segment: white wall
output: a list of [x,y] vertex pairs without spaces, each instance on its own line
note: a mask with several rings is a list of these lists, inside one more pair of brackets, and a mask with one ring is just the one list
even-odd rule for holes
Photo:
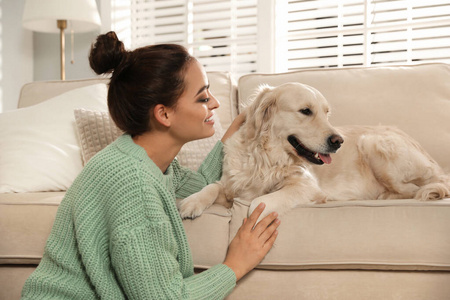
[[[60,80],[60,47],[59,34],[40,33],[27,30],[22,27],[22,18],[25,0],[0,0],[0,98],[0,112],[16,109],[21,86],[28,82],[46,80]],[[89,66],[88,57],[91,44],[101,31],[74,34],[74,53],[75,63],[71,65],[71,37],[68,31],[65,36],[66,42],[66,80],[74,79],[91,78],[96,76]],[[97,0],[97,5],[100,11],[100,0]]]
[[[34,66],[34,70],[33,77],[34,81],[51,80],[60,80],[60,41],[59,34],[33,32],[33,36],[34,56],[33,54]],[[71,37],[70,30],[66,30],[65,35],[65,69],[66,80],[91,78],[97,76],[91,69],[89,65],[88,57],[91,45],[100,33],[100,29],[97,31],[82,33],[74,33],[74,42],[73,46],[74,58],[74,64],[71,64]],[[100,15],[102,18],[101,9],[101,0],[96,0]]]
[[23,84],[28,82],[33,81],[33,50],[32,33],[22,29],[22,16],[25,0],[0,0],[0,22],[1,26],[0,35],[0,112],[15,109],[17,105],[20,89]]
[[[33,54],[34,64],[34,71],[33,75],[34,81],[51,80],[60,80],[60,43],[59,34],[43,33],[34,32],[33,36],[34,56]],[[65,68],[66,80],[90,78],[97,76],[90,68],[88,58],[91,44],[96,38],[100,31],[95,32],[83,33],[74,34],[74,64],[71,64],[71,37],[70,32],[65,34]]]

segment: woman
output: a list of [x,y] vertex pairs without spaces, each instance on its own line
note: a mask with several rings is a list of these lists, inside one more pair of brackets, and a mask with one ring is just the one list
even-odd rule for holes
[[224,262],[196,275],[193,271],[193,262],[183,226],[176,207],[175,199],[188,196],[220,178],[223,153],[223,143],[244,121],[243,115],[236,118],[220,142],[218,142],[196,173],[180,166],[175,157],[184,143],[214,135],[213,120],[214,110],[220,105],[208,89],[209,85],[205,72],[196,59],[190,56],[183,47],[176,45],[159,45],[140,48],[130,52],[126,51],[113,31],[99,36],[90,53],[90,65],[97,74],[112,72],[108,94],[108,105],[112,120],[126,133],[92,158],[74,182],[61,203],[40,265],[26,282],[22,294],[24,299],[222,299],[231,292],[237,281],[256,266],[271,248],[276,238],[279,221],[275,212],[254,226],[264,208],[263,204],[246,220],[231,243]]

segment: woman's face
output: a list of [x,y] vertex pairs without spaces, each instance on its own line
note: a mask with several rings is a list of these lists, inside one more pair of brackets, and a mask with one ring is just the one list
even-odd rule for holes
[[177,102],[173,112],[173,117],[171,125],[172,132],[178,139],[184,143],[194,140],[212,136],[215,132],[213,115],[215,109],[219,107],[220,103],[209,91],[209,82],[203,67],[197,60],[192,60],[189,65],[185,77],[185,90]]

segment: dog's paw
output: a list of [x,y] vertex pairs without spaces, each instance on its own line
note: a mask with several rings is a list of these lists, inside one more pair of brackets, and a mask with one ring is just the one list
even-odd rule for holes
[[248,217],[249,217],[261,202],[260,202],[256,200],[255,200],[251,202],[249,208],[248,213]]
[[193,197],[189,197],[182,200],[180,201],[178,205],[179,213],[182,219],[190,218],[193,219],[199,217],[203,212],[206,208],[202,203]]
[[[256,224],[258,223],[267,216],[273,212],[277,211],[274,208],[270,207],[270,201],[269,203],[265,203],[265,207],[263,211],[259,217],[258,218]],[[249,217],[258,206],[259,204],[263,202],[263,201],[254,200],[250,205],[248,212],[248,215]]]
[[327,202],[327,198],[328,198],[326,194],[322,193],[318,193],[315,197],[310,200],[316,204],[323,204]]
[[327,201],[327,197],[323,197],[323,198],[316,199],[315,202],[317,204],[325,204]]

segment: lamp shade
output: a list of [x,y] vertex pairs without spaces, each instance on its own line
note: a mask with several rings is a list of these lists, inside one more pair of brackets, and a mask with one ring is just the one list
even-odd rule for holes
[[76,32],[86,32],[99,29],[101,22],[97,7],[96,0],[26,0],[22,21],[24,28],[35,31],[53,33],[58,33],[57,20],[67,20],[69,27]]

